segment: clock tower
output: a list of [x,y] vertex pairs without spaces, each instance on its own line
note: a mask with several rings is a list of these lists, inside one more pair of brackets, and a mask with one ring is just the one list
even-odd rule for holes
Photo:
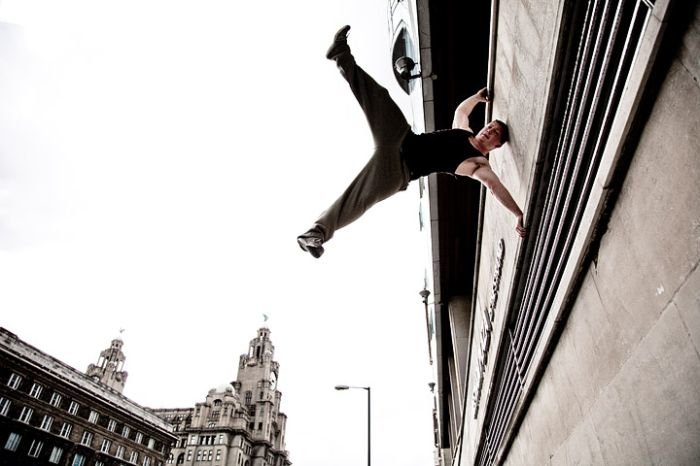
[[255,338],[250,341],[248,351],[239,358],[237,379],[210,390],[204,402],[196,404],[194,408],[154,409],[155,413],[172,424],[179,438],[171,451],[168,463],[185,466],[199,466],[202,462],[223,466],[287,466],[292,465],[285,447],[286,415],[280,411],[281,395],[277,383],[279,365],[274,359],[274,347],[271,342],[269,327],[259,328]]
[[[249,342],[248,353],[240,355],[239,362],[237,380],[232,383],[249,415],[249,422],[248,429],[254,439],[259,441],[260,450],[256,456],[264,458],[269,455],[263,446],[267,445],[274,451],[284,450],[284,437],[286,416],[279,412],[281,394],[277,389],[277,381],[279,373],[279,364],[274,359],[274,346],[270,339],[270,330],[266,326],[257,330],[257,336]],[[253,460],[253,466],[258,464]]]

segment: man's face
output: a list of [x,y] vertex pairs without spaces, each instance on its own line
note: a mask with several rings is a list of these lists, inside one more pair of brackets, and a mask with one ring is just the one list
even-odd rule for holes
[[488,151],[501,146],[501,138],[502,130],[501,125],[497,122],[493,121],[488,124],[478,133],[476,137]]

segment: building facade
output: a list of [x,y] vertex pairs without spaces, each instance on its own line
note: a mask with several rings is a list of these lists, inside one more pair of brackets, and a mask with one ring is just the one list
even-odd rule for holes
[[193,408],[157,409],[152,411],[174,426],[177,439],[167,462],[178,465],[192,465],[211,464],[217,466],[285,466],[291,464],[285,446],[286,415],[280,411],[281,393],[277,388],[279,365],[274,359],[274,347],[270,339],[270,329],[259,328],[256,338],[250,341],[248,353],[240,356],[237,378],[232,383],[210,390],[204,402],[196,404]]
[[[491,165],[524,210],[529,233],[523,241],[515,235],[513,218],[487,191],[461,196],[463,181],[430,175],[422,204],[429,253],[424,296],[436,387],[436,444],[439,462],[446,465],[537,464],[700,464],[700,276],[699,272],[700,176],[700,7],[696,1],[665,0],[517,1],[472,2],[487,9],[476,17],[431,1],[415,2],[417,14],[428,14],[414,42],[431,46],[431,55],[421,55],[421,68],[432,69],[439,78],[414,90],[423,94],[425,127],[444,127],[458,101],[449,89],[463,85],[468,95],[487,83],[495,96],[484,117],[504,119],[510,128],[511,142],[491,154]],[[481,85],[466,84],[457,65],[438,71],[437,65],[461,60],[473,64],[483,80]],[[470,39],[448,26],[457,21],[467,30],[477,23],[489,26]],[[466,225],[453,214],[456,207],[467,217],[477,205],[476,220]],[[488,53],[471,60],[479,47]]]
[[[171,445],[175,440],[171,426],[155,415],[122,395],[124,376],[119,375],[118,365],[102,366],[102,356],[96,366],[102,368],[99,376],[84,374],[28,344],[4,328],[0,328],[0,465],[17,466],[59,465],[76,466],[162,466],[169,454]],[[122,341],[116,338],[103,354],[112,354],[111,348],[121,348]],[[118,380],[123,382],[110,386],[100,380]]]

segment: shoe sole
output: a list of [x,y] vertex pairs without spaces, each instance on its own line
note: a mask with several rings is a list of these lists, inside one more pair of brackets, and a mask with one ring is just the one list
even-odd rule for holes
[[347,37],[349,32],[351,28],[348,24],[336,32],[333,43],[329,48],[326,54],[326,59],[332,60],[346,51],[350,51],[347,41]]
[[312,257],[316,258],[320,258],[324,251],[325,250],[321,247],[317,248],[316,247],[312,247],[305,245],[301,239],[297,237],[297,242],[299,246],[303,251],[307,252],[312,255]]

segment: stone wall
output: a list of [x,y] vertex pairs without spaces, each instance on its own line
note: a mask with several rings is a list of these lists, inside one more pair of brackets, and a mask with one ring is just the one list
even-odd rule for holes
[[[697,270],[700,256],[700,93],[698,82],[700,67],[700,7],[696,7],[681,46],[671,51],[675,56],[666,73],[640,137],[595,260],[589,266],[567,323],[505,461],[513,465],[534,464],[655,464],[700,465],[700,274]],[[520,114],[520,110],[508,108],[508,114]],[[520,47],[524,53],[536,53]]]

